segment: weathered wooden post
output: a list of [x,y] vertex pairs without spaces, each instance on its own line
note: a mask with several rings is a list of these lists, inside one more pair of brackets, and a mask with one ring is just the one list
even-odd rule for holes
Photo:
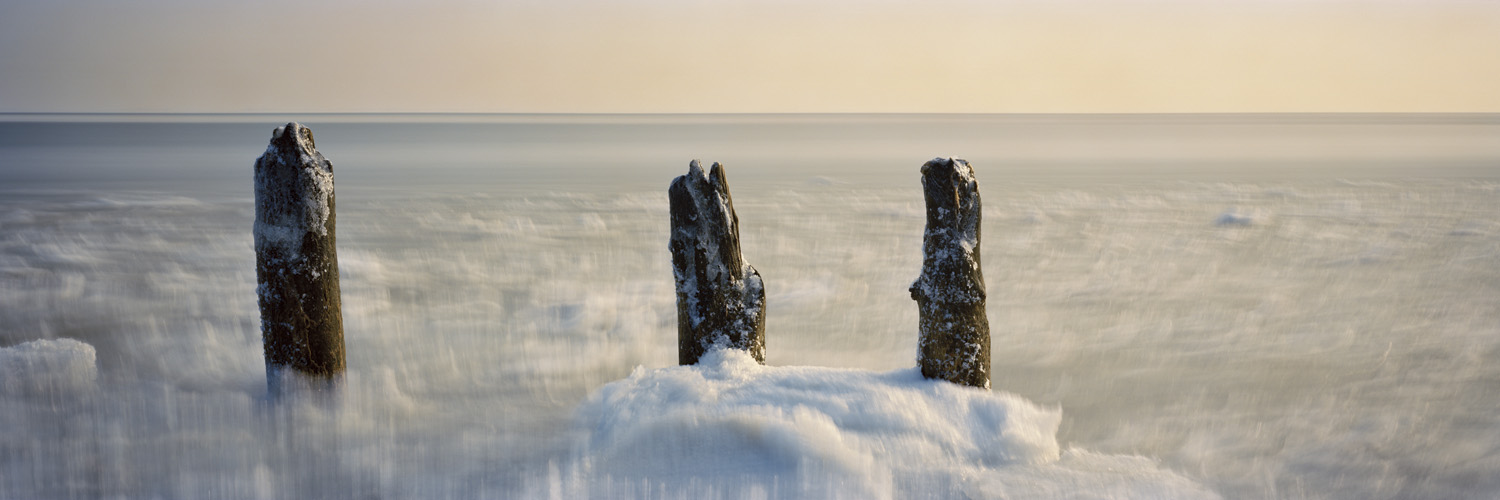
[[311,130],[297,123],[276,128],[265,152],[254,164],[256,215],[254,230],[259,303],[268,383],[273,392],[279,391],[283,369],[290,368],[302,374],[331,381],[345,371],[345,360],[335,230],[335,203],[332,164],[316,150]]
[[911,296],[918,303],[920,319],[919,363],[923,376],[981,388],[989,388],[990,339],[985,307],[986,291],[981,271],[980,250],[981,202],[972,168],[965,160],[952,158],[935,158],[921,167],[926,206],[926,227],[923,240],[923,272],[909,288]]
[[762,364],[765,360],[765,292],[759,272],[744,262],[740,248],[737,216],[734,210],[723,167],[716,162],[706,174],[698,160],[692,160],[687,174],[676,178],[669,187],[671,230],[669,246],[671,252],[676,285],[679,341],[679,364],[695,364],[710,347],[722,346],[747,350]]

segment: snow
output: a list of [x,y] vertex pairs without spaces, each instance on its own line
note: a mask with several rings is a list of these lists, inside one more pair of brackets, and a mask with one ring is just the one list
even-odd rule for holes
[[[254,233],[258,245],[264,243],[292,248],[301,243],[301,235],[312,232],[322,236],[327,236],[327,222],[332,212],[333,178],[331,163],[315,149],[310,130],[296,122],[275,130],[271,141],[262,157],[257,160],[255,176],[256,197],[269,207],[258,210]],[[288,138],[296,150],[281,151],[277,143]],[[284,176],[290,174],[296,177],[293,182],[287,182]]]
[[965,217],[949,224],[934,226],[930,224],[925,228],[923,250],[926,261],[919,276],[911,286],[930,299],[945,302],[975,303],[983,300],[984,292],[982,283],[955,280],[950,277],[968,274],[959,270],[979,271],[980,267],[978,258],[981,208],[977,185],[972,168],[965,160],[950,157],[946,158],[935,158],[923,166],[923,172],[935,164],[954,163],[959,185],[963,185],[971,196],[956,195],[960,214],[950,216],[945,208],[938,208],[941,218]]
[[12,347],[0,348],[0,391],[9,396],[36,395],[80,394],[93,389],[97,373],[95,349],[89,344],[71,339],[42,340],[26,342]]
[[1012,394],[982,390],[924,378],[915,367],[886,372],[816,367],[766,367],[740,349],[713,349],[696,364],[649,370],[638,367],[626,378],[603,386],[577,409],[575,426],[580,437],[571,459],[555,469],[548,483],[536,485],[532,496],[685,498],[700,495],[734,498],[913,498],[936,497],[1004,498],[1042,494],[1050,498],[1110,492],[1117,498],[1216,498],[1213,494],[1143,458],[1061,450],[1056,435],[1061,419],[1061,410],[1042,408]]
[[[331,163],[316,150],[309,129],[295,122],[275,129],[265,152],[256,162],[254,171],[256,211],[253,233],[257,254],[278,272],[298,275],[306,273],[316,278],[328,271],[317,269],[318,264],[300,253],[307,235],[328,236],[330,220],[333,216],[333,176]],[[262,295],[270,291],[263,285],[260,289]]]

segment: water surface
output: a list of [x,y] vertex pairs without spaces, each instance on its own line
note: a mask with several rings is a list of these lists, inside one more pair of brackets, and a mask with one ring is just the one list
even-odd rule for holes
[[[927,116],[585,115],[16,117],[0,124],[0,348],[39,339],[76,338],[97,351],[97,383],[81,387],[41,387],[11,364],[0,409],[0,496],[21,498],[126,497],[503,497],[544,492],[581,437],[572,413],[593,391],[632,372],[674,365],[677,327],[667,243],[666,185],[695,158],[725,163],[742,227],[743,251],[768,286],[768,364],[891,371],[915,365],[916,309],[905,289],[918,272],[923,213],[917,168],[934,155],[965,157],[974,165],[984,199],[983,258],[993,339],[993,387],[1062,413],[1057,439],[1066,450],[1139,457],[1227,498],[1476,498],[1500,495],[1500,127],[1494,115]],[[253,266],[251,167],[276,126],[295,119],[311,126],[337,177],[338,227],[349,374],[337,403],[275,404],[266,399]],[[1161,496],[1190,496],[1167,486]]]

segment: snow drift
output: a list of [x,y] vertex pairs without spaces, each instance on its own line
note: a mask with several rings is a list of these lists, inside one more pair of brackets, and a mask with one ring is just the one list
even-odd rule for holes
[[638,367],[628,378],[606,385],[578,408],[576,423],[580,437],[571,462],[554,468],[546,485],[534,485],[534,496],[592,497],[739,498],[1005,498],[1037,494],[1068,499],[1069,492],[1108,492],[1117,498],[1216,498],[1212,493],[1140,457],[1116,457],[1061,449],[1055,436],[1061,419],[1060,410],[1041,408],[1017,396],[923,378],[917,368],[885,372],[813,367],[765,367],[743,350],[714,349],[696,365],[647,370]]

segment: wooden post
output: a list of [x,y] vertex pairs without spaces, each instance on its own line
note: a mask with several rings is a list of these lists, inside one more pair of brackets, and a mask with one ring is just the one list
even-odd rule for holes
[[908,290],[918,304],[920,319],[919,363],[923,376],[981,388],[989,388],[990,343],[989,328],[985,310],[986,293],[980,263],[981,204],[977,184],[971,166],[960,158],[935,158],[921,167],[926,206],[926,227],[923,240],[923,271]]
[[746,350],[763,364],[765,359],[765,292],[759,272],[744,262],[740,248],[737,216],[734,210],[723,167],[716,162],[706,174],[698,160],[692,160],[687,174],[676,178],[669,187],[671,227],[670,247],[676,285],[679,341],[679,364],[695,364],[711,347],[722,346]]
[[290,368],[302,374],[331,381],[345,371],[345,359],[335,233],[335,207],[332,165],[316,150],[311,130],[294,122],[275,130],[266,151],[254,164],[256,215],[254,231],[259,302],[268,383],[273,393],[279,391],[283,369]]

